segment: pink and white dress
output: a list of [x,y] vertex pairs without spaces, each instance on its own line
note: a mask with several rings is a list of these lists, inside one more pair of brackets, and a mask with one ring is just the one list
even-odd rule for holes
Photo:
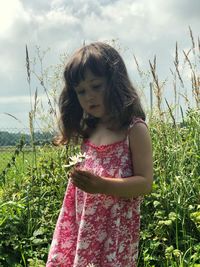
[[[142,197],[128,199],[102,194],[89,194],[74,186],[70,179],[67,188],[58,220],[55,229],[46,267],[85,267],[90,264],[96,267],[136,267],[136,263],[138,254],[138,250],[140,223],[140,206]],[[82,162],[80,167],[103,177],[129,177],[134,175],[134,173],[129,145],[129,138],[128,135],[125,139],[111,144],[98,146],[92,143],[88,140],[85,140],[82,145],[82,152],[86,152],[87,158]],[[135,119],[130,127],[137,123],[145,123],[140,119]]]

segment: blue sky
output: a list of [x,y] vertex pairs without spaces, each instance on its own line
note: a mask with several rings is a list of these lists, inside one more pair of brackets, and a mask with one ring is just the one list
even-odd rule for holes
[[[146,0],[94,0],[37,0],[33,1],[25,0],[7,0],[0,3],[0,52],[1,56],[0,67],[0,130],[4,129],[28,127],[28,114],[31,108],[30,104],[29,87],[27,81],[25,63],[25,45],[28,44],[30,60],[36,57],[36,47],[40,47],[41,51],[49,50],[45,56],[43,69],[60,64],[60,55],[72,53],[85,42],[98,41],[105,41],[111,43],[115,39],[115,44],[119,49],[126,63],[131,79],[138,88],[138,91],[143,91],[145,105],[149,106],[149,94],[148,81],[139,78],[133,58],[134,53],[141,67],[145,71],[149,69],[149,60],[153,61],[154,55],[157,55],[157,66],[159,77],[164,80],[170,76],[170,69],[173,65],[176,41],[178,42],[180,51],[187,51],[191,46],[188,26],[192,28],[195,39],[198,37],[200,21],[200,0],[170,0],[166,1],[156,0],[152,1]],[[36,80],[32,78],[31,87],[32,94],[38,89],[38,107],[42,105],[46,107],[46,99],[44,90]],[[165,93],[167,98],[172,102],[173,89],[169,84]],[[57,94],[61,91],[62,82],[56,84]],[[52,90],[52,83],[46,83],[50,94]],[[38,61],[34,69],[39,73],[40,65]],[[5,113],[15,116],[18,120],[13,118]],[[59,72],[62,76],[62,66]],[[53,73],[49,72],[50,78]],[[182,75],[187,75],[187,72]]]

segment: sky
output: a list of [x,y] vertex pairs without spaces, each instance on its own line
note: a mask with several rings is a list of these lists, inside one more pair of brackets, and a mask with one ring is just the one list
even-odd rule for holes
[[[149,109],[149,78],[148,74],[149,68],[149,59],[152,63],[155,55],[157,60],[157,71],[161,80],[165,81],[169,80],[170,70],[173,66],[176,41],[180,50],[189,51],[191,44],[189,26],[192,30],[194,39],[198,40],[200,25],[200,0],[170,0],[166,1],[156,0],[152,1],[146,0],[63,0],[8,0],[4,1],[0,0],[0,53],[1,57],[0,64],[0,130],[14,131],[14,129],[29,128],[29,113],[33,104],[35,92],[37,88],[38,108],[42,103],[45,110],[48,106],[45,91],[32,73],[30,86],[27,80],[25,48],[27,44],[31,67],[40,77],[41,71],[41,65],[38,59],[38,50],[40,56],[44,54],[42,69],[48,72],[49,79],[55,76],[56,65],[61,80],[63,68],[62,61],[65,55],[70,55],[84,43],[89,43],[95,41],[105,41],[115,46],[120,52],[127,66],[130,78],[144,99],[144,105]],[[51,94],[52,88],[55,87],[58,95],[62,88],[62,82],[52,85],[53,81],[46,83],[47,94]],[[173,87],[168,84],[166,95],[169,103],[173,102]],[[142,78],[139,76],[134,59],[134,54],[144,74]],[[30,91],[32,96],[30,102]],[[187,70],[184,75],[188,75]]]

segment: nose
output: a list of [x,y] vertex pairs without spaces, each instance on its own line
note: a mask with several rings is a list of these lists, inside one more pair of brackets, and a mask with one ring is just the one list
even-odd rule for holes
[[95,98],[94,92],[90,91],[88,91],[86,95],[86,101],[90,103],[91,101],[92,103]]

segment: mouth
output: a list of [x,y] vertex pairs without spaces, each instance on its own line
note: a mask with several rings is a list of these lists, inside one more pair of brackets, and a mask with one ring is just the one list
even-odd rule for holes
[[98,105],[91,105],[90,104],[89,109],[92,110],[96,108],[100,106]]

